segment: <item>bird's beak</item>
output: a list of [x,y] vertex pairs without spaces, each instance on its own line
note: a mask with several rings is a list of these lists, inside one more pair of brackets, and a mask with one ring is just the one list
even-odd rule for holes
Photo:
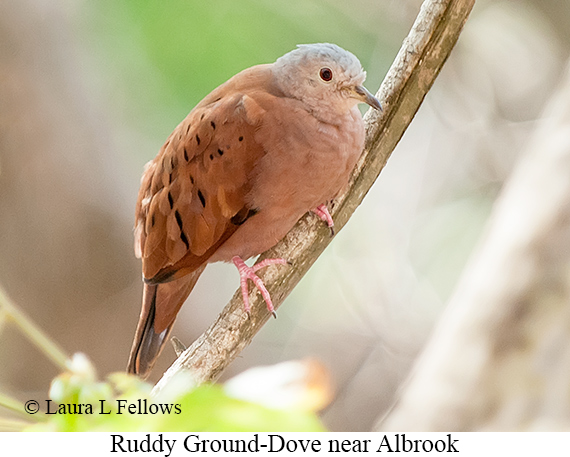
[[362,102],[367,104],[373,108],[377,110],[382,111],[381,105],[378,99],[373,95],[363,86],[357,85],[352,88],[351,93],[352,97]]

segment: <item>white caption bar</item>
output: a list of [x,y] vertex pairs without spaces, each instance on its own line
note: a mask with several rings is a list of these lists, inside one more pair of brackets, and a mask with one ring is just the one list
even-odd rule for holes
[[499,456],[512,455],[570,455],[570,433],[334,433],[190,433],[129,433],[107,432],[100,433],[0,433],[0,447],[3,455],[36,455],[44,457],[89,456],[153,456],[176,457],[196,455],[226,455],[230,454],[281,455],[353,454],[386,455],[402,454],[423,455]]

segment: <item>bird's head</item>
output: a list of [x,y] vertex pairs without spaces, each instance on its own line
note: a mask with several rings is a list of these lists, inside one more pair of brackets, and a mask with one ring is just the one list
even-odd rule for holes
[[316,117],[329,120],[333,116],[346,113],[359,103],[366,103],[376,109],[381,110],[380,102],[363,86],[366,75],[358,59],[351,53],[333,44],[325,43],[300,45],[294,50],[276,60],[273,69],[277,84],[286,95],[301,100],[306,104]]

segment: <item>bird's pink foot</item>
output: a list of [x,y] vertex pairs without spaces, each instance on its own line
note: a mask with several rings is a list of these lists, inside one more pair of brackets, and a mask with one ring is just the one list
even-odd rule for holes
[[278,258],[274,259],[266,259],[251,267],[250,267],[238,256],[233,256],[232,261],[237,268],[240,276],[240,285],[245,309],[248,314],[250,312],[249,295],[247,280],[250,278],[260,292],[267,306],[267,309],[276,317],[275,311],[271,299],[270,295],[263,282],[255,273],[256,271],[269,265],[279,264],[282,265],[288,264],[287,260]]
[[334,236],[334,222],[330,214],[326,205],[325,204],[321,204],[316,208],[312,210],[321,220],[325,222],[330,229],[331,233],[331,236]]

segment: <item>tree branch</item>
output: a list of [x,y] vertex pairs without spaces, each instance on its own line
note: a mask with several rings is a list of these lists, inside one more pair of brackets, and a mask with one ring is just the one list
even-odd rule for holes
[[504,187],[494,207],[483,239],[469,262],[431,339],[417,362],[409,381],[393,411],[376,426],[377,430],[437,431],[514,430],[567,430],[570,422],[570,400],[567,392],[570,381],[570,311],[570,179],[570,105],[570,65],[561,88],[553,96],[522,158]]
[[[346,191],[338,197],[330,211],[334,218],[336,231],[341,230],[367,193],[385,165],[391,153],[409,125],[451,51],[474,4],[474,0],[425,0],[413,26],[377,94],[383,105],[384,110],[381,114],[369,110],[365,117],[366,129],[365,149],[355,168]],[[189,370],[197,382],[213,381],[218,378],[227,365],[250,343],[253,337],[270,317],[263,300],[253,287],[250,296],[252,308],[250,317],[243,311],[243,304],[239,290],[208,330],[203,334],[176,360],[156,386],[155,390],[160,390],[174,374],[181,370]],[[261,256],[259,260],[274,257],[287,258],[292,266],[274,266],[266,268],[260,275],[271,294],[275,309],[280,305],[331,241],[329,229],[314,215],[308,214],[301,219],[282,241]]]

